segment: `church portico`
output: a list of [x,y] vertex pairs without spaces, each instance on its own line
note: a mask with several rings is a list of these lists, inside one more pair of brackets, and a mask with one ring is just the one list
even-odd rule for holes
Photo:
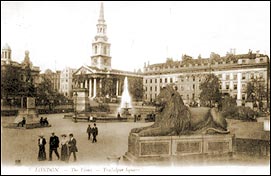
[[[142,74],[134,72],[123,71],[114,69],[111,68],[111,63],[110,48],[111,44],[108,42],[108,38],[106,34],[107,30],[107,26],[105,22],[104,15],[103,3],[101,3],[100,12],[97,25],[97,32],[92,43],[91,50],[92,48],[91,64],[90,66],[86,65],[80,67],[73,75],[73,88],[75,92],[78,88],[87,90],[85,96],[91,101],[97,98],[116,98],[116,99],[120,97],[123,91],[123,86],[125,77],[132,81],[135,85],[139,85],[143,80]],[[143,84],[142,87],[141,93],[143,90]],[[133,88],[136,86],[130,86]],[[132,80],[137,80],[133,82]]]

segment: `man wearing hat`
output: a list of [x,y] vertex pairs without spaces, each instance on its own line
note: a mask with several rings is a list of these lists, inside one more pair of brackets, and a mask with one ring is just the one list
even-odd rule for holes
[[38,159],[40,161],[46,160],[46,156],[45,147],[46,141],[43,134],[41,134],[40,136],[39,134],[38,144],[39,148]]
[[72,132],[70,135],[69,133],[69,138],[70,138],[68,142],[69,150],[69,159],[71,155],[71,153],[73,153],[74,159],[75,162],[77,158],[76,157],[76,152],[78,152],[78,150],[76,144],[76,139],[74,138]]
[[60,156],[59,158],[59,154],[57,150],[57,149],[59,146],[59,139],[55,134],[53,131],[51,138],[50,136],[50,143],[49,141],[50,146],[49,155],[49,161],[52,161],[52,152],[54,151],[56,155],[58,158],[59,160]]

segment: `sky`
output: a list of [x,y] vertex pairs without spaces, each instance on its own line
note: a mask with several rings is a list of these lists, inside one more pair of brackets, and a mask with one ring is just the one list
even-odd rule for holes
[[[250,49],[255,52],[260,49],[260,53],[270,55],[270,2],[202,2],[171,1],[153,2],[149,1],[133,2],[104,1],[104,15],[107,26],[107,35],[111,44],[112,68],[130,71],[143,68],[145,62],[152,64],[165,62],[167,57],[179,61],[184,53],[197,59],[199,54],[204,58],[209,58],[211,51],[223,56],[232,48],[236,48],[236,54],[246,54]],[[84,65],[90,65],[92,52],[91,46],[96,32],[96,25],[98,21],[101,1],[78,2],[74,1],[62,2],[57,1],[47,2],[9,2],[1,1],[1,49],[7,42],[12,50],[12,59],[19,62],[24,59],[24,51],[29,49],[30,59],[35,66],[39,66],[42,72],[47,69],[56,70],[61,70],[66,67],[79,68]]]

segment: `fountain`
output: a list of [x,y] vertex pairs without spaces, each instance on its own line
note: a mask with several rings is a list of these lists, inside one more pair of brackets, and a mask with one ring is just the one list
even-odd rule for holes
[[119,108],[118,109],[118,113],[122,114],[122,116],[128,117],[126,116],[130,115],[132,114],[128,111],[131,109],[132,109],[131,97],[128,90],[128,80],[126,76],[124,80],[123,92],[121,98],[121,103]]

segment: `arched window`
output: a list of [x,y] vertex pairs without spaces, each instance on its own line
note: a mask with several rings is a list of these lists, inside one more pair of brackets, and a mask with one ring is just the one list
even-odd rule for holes
[[107,50],[105,45],[104,50],[104,54],[106,55],[107,54]]
[[97,46],[95,46],[95,54],[97,54]]

